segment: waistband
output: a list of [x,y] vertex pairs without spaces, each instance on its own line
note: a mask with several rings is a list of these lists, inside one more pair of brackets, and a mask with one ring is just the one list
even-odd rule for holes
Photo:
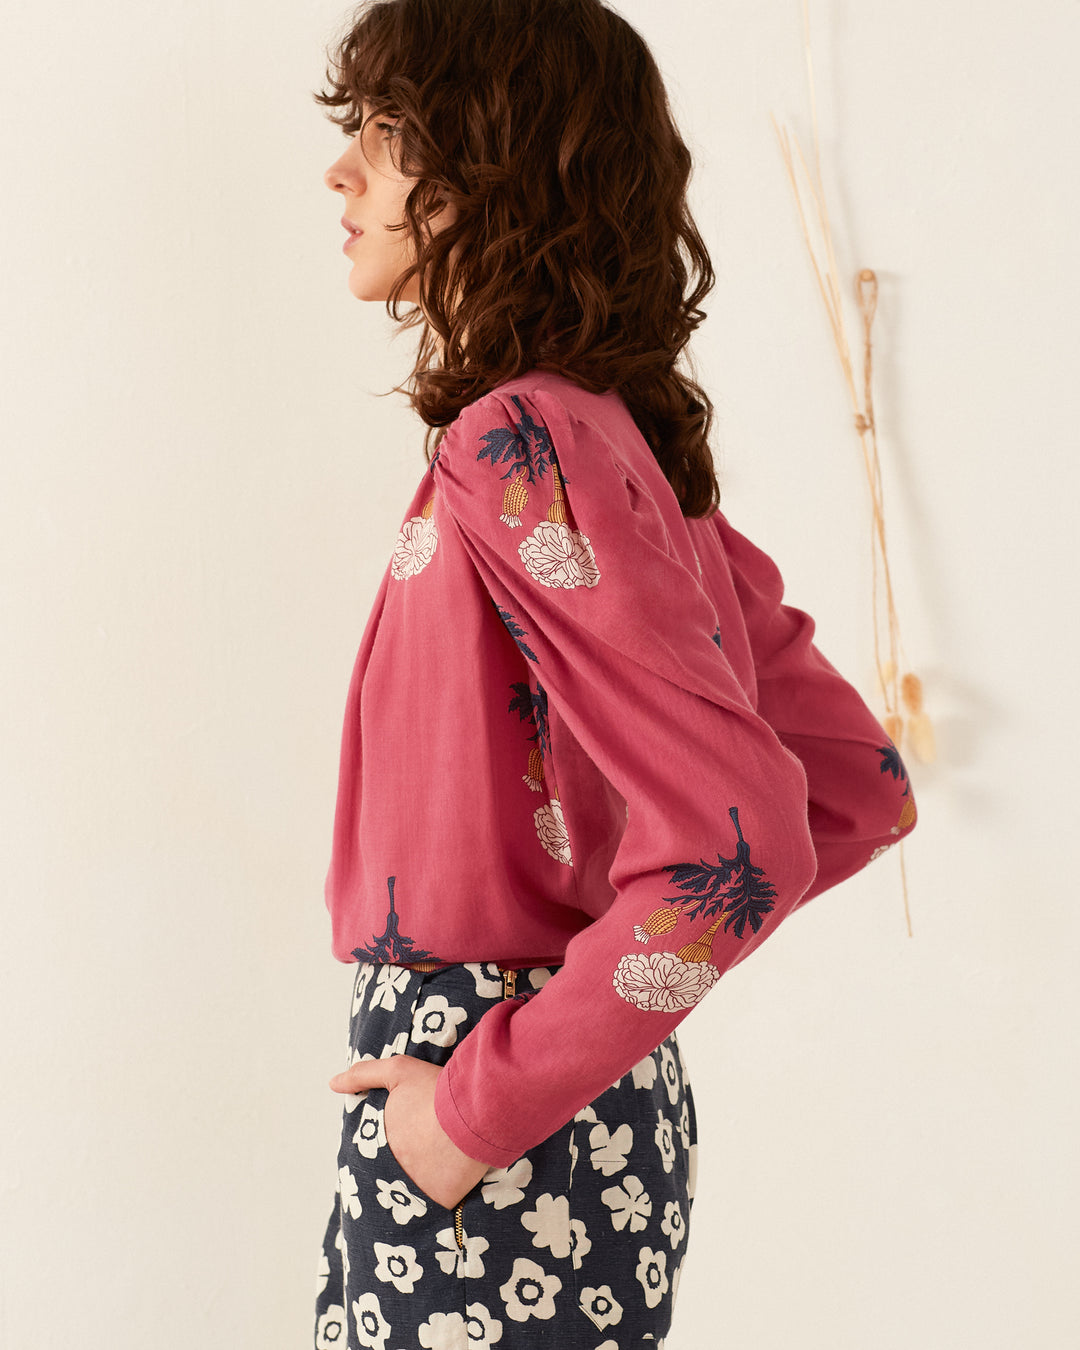
[[370,963],[374,964],[392,964],[404,969],[426,973],[457,970],[466,971],[474,974],[485,967],[497,969],[502,980],[504,999],[516,996],[518,976],[527,976],[534,970],[542,970],[553,973],[560,968],[559,964],[545,963],[535,966],[513,967],[494,962],[469,962],[449,963],[428,960],[416,962]]

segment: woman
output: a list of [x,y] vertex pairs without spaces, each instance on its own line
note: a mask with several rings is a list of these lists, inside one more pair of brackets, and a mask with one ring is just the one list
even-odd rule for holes
[[408,393],[435,439],[375,600],[348,691],[332,854],[326,887],[336,958],[357,963],[348,1067],[330,1085],[346,1095],[336,1197],[320,1264],[316,1346],[611,1350],[664,1341],[687,1243],[696,1157],[695,1106],[674,1030],[714,983],[798,906],[858,870],[914,825],[914,802],[901,758],[867,705],[813,645],[814,620],[784,603],[779,570],[723,517],[708,439],[712,404],[679,364],[714,274],[685,202],[690,165],[653,59],[635,30],[596,0],[392,0],[363,7],[338,48],[327,105],[350,139],[324,180],[344,201],[350,291],[421,331]]

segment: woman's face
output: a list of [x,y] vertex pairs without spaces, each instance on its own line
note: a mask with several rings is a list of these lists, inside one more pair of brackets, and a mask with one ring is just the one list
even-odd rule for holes
[[[398,133],[396,118],[381,116],[351,138],[345,151],[327,170],[323,178],[329,188],[343,195],[345,219],[359,232],[346,236],[345,250],[352,264],[348,282],[351,293],[360,300],[385,301],[395,281],[416,258],[409,229],[394,231],[386,228],[404,221],[404,203],[415,181],[405,176],[395,164],[395,144]],[[419,304],[418,279],[412,277],[401,298]],[[363,112],[365,118],[372,110],[365,102]]]

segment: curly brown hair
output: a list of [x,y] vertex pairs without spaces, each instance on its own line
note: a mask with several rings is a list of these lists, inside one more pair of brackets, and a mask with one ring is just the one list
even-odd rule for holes
[[[461,409],[499,384],[533,369],[559,372],[590,392],[619,392],[688,516],[710,516],[721,499],[709,442],[714,408],[700,385],[679,367],[690,336],[706,315],[698,306],[715,282],[712,263],[686,203],[692,160],[672,118],[661,74],[644,40],[624,19],[596,0],[371,0],[360,6],[330,57],[329,90],[313,95],[348,136],[366,130],[362,104],[370,105],[368,121],[391,113],[401,120],[396,152],[401,172],[414,179],[400,227],[411,232],[416,260],[391,289],[386,308],[405,327],[424,324],[416,362],[403,391],[428,427],[425,457]],[[402,316],[401,292],[416,275],[421,304]],[[457,208],[450,223],[434,232],[428,222],[447,201]]]

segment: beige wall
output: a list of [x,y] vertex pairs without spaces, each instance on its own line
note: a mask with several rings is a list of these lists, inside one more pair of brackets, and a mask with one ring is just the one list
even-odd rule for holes
[[[343,1063],[349,971],[332,961],[323,899],[345,686],[368,608],[422,463],[421,430],[398,400],[373,397],[405,373],[412,336],[390,347],[388,320],[347,293],[338,204],[321,182],[342,141],[309,97],[343,8],[335,4],[82,5],[61,1],[5,14],[0,103],[3,467],[0,483],[0,876],[5,934],[0,954],[0,1343],[15,1350],[227,1350],[309,1345],[316,1255],[333,1190],[339,1106],[325,1081]],[[877,395],[894,584],[908,658],[924,679],[941,761],[911,767],[922,820],[905,853],[915,937],[905,933],[898,859],[892,855],[811,905],[716,989],[681,1031],[701,1119],[700,1188],[670,1350],[997,1350],[1064,1346],[1075,1333],[1077,919],[1066,861],[1074,856],[1074,676],[1077,304],[1074,70],[1080,12],[1049,0],[980,6],[816,0],[811,5],[822,139],[840,266],[878,269]],[[696,204],[720,277],[696,351],[716,404],[726,513],[779,560],[792,601],[816,614],[821,648],[873,700],[868,502],[848,409],[768,113],[810,135],[798,4],[624,0],[622,10],[655,46],[698,161]]]

